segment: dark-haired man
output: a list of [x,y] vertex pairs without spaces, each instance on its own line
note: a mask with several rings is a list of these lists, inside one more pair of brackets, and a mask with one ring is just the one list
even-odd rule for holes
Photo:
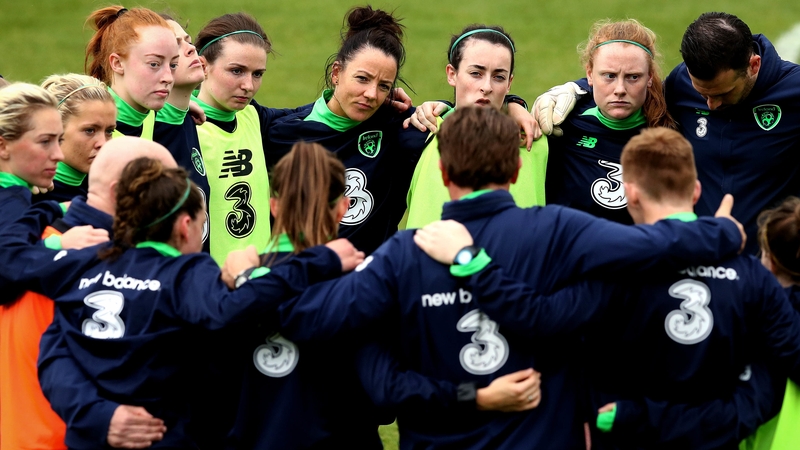
[[747,249],[751,254],[757,250],[756,219],[759,212],[791,195],[800,195],[800,65],[782,60],[769,40],[761,34],[752,35],[747,24],[734,15],[718,12],[704,13],[687,28],[681,44],[681,53],[685,62],[675,68],[665,81],[665,91],[669,110],[679,125],[679,130],[691,143],[694,149],[699,179],[705,189],[695,209],[699,215],[712,214],[724,193],[732,193],[737,200],[732,213],[744,223],[748,238]]

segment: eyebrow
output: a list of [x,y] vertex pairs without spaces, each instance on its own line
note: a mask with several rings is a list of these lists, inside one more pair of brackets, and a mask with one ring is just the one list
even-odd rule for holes
[[[248,69],[250,68],[246,65],[241,63],[235,62],[231,62],[227,64],[227,67],[234,67]],[[265,66],[264,68],[254,69],[251,70],[255,71],[262,70],[266,70]]]

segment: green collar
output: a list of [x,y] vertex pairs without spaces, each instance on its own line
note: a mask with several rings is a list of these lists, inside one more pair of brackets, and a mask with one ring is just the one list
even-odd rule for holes
[[314,121],[322,123],[339,132],[344,132],[362,123],[345,117],[342,117],[332,112],[326,104],[332,98],[333,90],[328,89],[323,92],[321,97],[315,102],[312,111],[304,120],[307,121]]
[[684,222],[689,222],[696,221],[698,217],[695,213],[691,212],[682,212],[678,213],[675,213],[667,216],[663,219],[678,220]]
[[199,99],[194,93],[191,98],[194,101],[201,107],[206,114],[208,118],[219,121],[224,122],[231,122],[235,119],[236,111],[223,111],[219,109],[215,108]]
[[80,186],[83,182],[87,175],[73,168],[62,161],[57,162],[57,170],[55,176],[55,180],[70,186]]
[[474,191],[463,196],[458,200],[466,200],[475,198],[482,195],[494,191],[491,189],[486,189],[482,190]]
[[138,248],[151,248],[157,251],[164,256],[171,257],[176,257],[181,256],[181,252],[176,249],[168,244],[161,242],[147,241],[138,243],[135,247]]
[[595,107],[587,109],[582,115],[586,116],[587,115],[596,117],[603,125],[612,130],[626,130],[642,126],[646,124],[646,119],[641,108],[625,119],[614,119],[605,117],[596,105]]
[[283,233],[278,236],[277,243],[277,249],[273,250],[274,245],[276,241],[271,241],[263,253],[293,253],[295,249],[287,234]]
[[179,125],[183,124],[185,117],[188,112],[188,107],[186,110],[182,110],[169,103],[165,103],[164,107],[157,113],[156,119],[158,122],[165,123],[171,125]]
[[117,119],[118,121],[130,126],[137,127],[141,126],[149,113],[142,113],[136,110],[115,93],[109,86],[108,90],[114,99],[118,112]]
[[0,172],[0,187],[5,188],[13,186],[21,186],[30,188],[33,186],[22,179],[10,173]]
[[454,107],[452,108],[450,108],[441,115],[441,119],[443,120],[449,115],[455,111],[457,109]]

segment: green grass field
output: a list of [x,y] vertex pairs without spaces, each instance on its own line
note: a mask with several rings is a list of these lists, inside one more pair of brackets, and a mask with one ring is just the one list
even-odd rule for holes
[[[550,86],[583,76],[575,46],[585,38],[592,23],[601,18],[637,18],[658,33],[665,73],[679,62],[678,44],[685,27],[703,11],[722,10],[740,15],[755,31],[775,38],[800,20],[800,2],[789,0],[758,2],[712,0],[700,1],[676,0],[669,2],[612,0],[547,2],[530,0],[453,0],[423,1],[377,0],[373,6],[396,11],[407,27],[407,62],[401,73],[415,91],[412,97],[416,103],[429,99],[451,98],[453,93],[443,77],[449,38],[466,24],[476,22],[504,25],[517,43],[517,66],[512,91],[531,101]],[[168,9],[189,22],[188,32],[195,33],[211,18],[227,12],[246,11],[258,18],[272,40],[278,55],[269,59],[263,87],[256,98],[268,106],[287,107],[311,102],[318,96],[326,58],[337,50],[342,19],[348,8],[359,3],[339,0],[320,1],[302,0],[287,1],[235,0],[204,2],[185,0],[157,1],[141,0],[124,6],[146,6],[159,11]],[[9,79],[37,82],[53,72],[82,71],[84,47],[92,33],[82,25],[91,9],[111,3],[73,0],[35,0],[26,2],[0,0],[0,72]]]
[[[407,62],[401,73],[416,93],[411,94],[416,104],[428,99],[452,98],[452,91],[445,81],[444,69],[450,36],[469,23],[501,24],[510,32],[517,46],[515,79],[511,91],[531,101],[549,87],[584,75],[575,48],[586,37],[591,24],[598,19],[636,18],[658,33],[664,75],[681,60],[678,51],[681,36],[687,25],[704,11],[725,11],[739,15],[755,33],[763,33],[774,40],[800,20],[800,3],[795,0],[779,0],[767,2],[674,0],[670,2],[621,0],[602,0],[588,1],[564,0],[552,2],[528,0],[455,0],[423,1],[377,0],[373,6],[395,11],[407,28]],[[168,11],[190,23],[186,31],[194,35],[210,18],[228,12],[246,11],[258,19],[272,39],[277,55],[270,58],[258,101],[268,106],[291,107],[313,101],[319,95],[325,60],[338,49],[343,14],[352,6],[360,4],[349,0],[295,0],[291,1],[259,0],[194,1],[188,0],[154,1],[143,0],[124,4],[128,7],[145,6],[158,11]],[[82,72],[84,47],[92,32],[84,27],[84,20],[93,9],[112,3],[74,0],[0,0],[0,74],[11,80],[38,82],[51,73]],[[381,429],[387,449],[397,449],[397,427],[392,426]]]

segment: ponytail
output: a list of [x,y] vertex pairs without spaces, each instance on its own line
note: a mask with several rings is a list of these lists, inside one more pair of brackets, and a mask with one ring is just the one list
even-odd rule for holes
[[85,73],[110,85],[112,80],[112,72],[110,66],[109,57],[113,52],[123,57],[127,57],[129,49],[139,38],[137,28],[151,26],[160,26],[172,31],[166,20],[151,10],[144,8],[133,8],[129,10],[121,6],[117,5],[103,8],[95,11],[88,17],[86,22],[96,31],[87,45],[85,57]]
[[100,254],[101,258],[115,259],[126,250],[141,242],[148,241],[167,242],[171,237],[174,224],[177,217],[184,212],[194,219],[202,211],[203,199],[198,189],[187,177],[186,171],[182,168],[165,168],[160,160],[144,157],[140,157],[128,163],[123,171],[116,189],[116,198],[117,204],[113,227],[113,246]]
[[334,63],[338,62],[343,68],[361,50],[366,47],[371,47],[379,50],[394,59],[397,65],[397,80],[403,81],[399,74],[405,60],[405,48],[402,42],[404,26],[392,14],[379,9],[373,9],[370,5],[363,7],[357,7],[350,10],[345,17],[346,24],[341,33],[342,44],[338,52],[329,58],[326,66],[325,83],[327,88],[333,89],[331,75]]
[[336,215],[336,205],[345,192],[344,165],[331,153],[319,144],[300,141],[293,146],[292,150],[277,163],[274,169],[271,185],[272,197],[280,201],[281,207],[273,226],[273,236],[270,248],[277,248],[277,240],[280,235],[286,233],[296,253],[313,246],[323,244],[334,238],[338,231],[338,221]]

